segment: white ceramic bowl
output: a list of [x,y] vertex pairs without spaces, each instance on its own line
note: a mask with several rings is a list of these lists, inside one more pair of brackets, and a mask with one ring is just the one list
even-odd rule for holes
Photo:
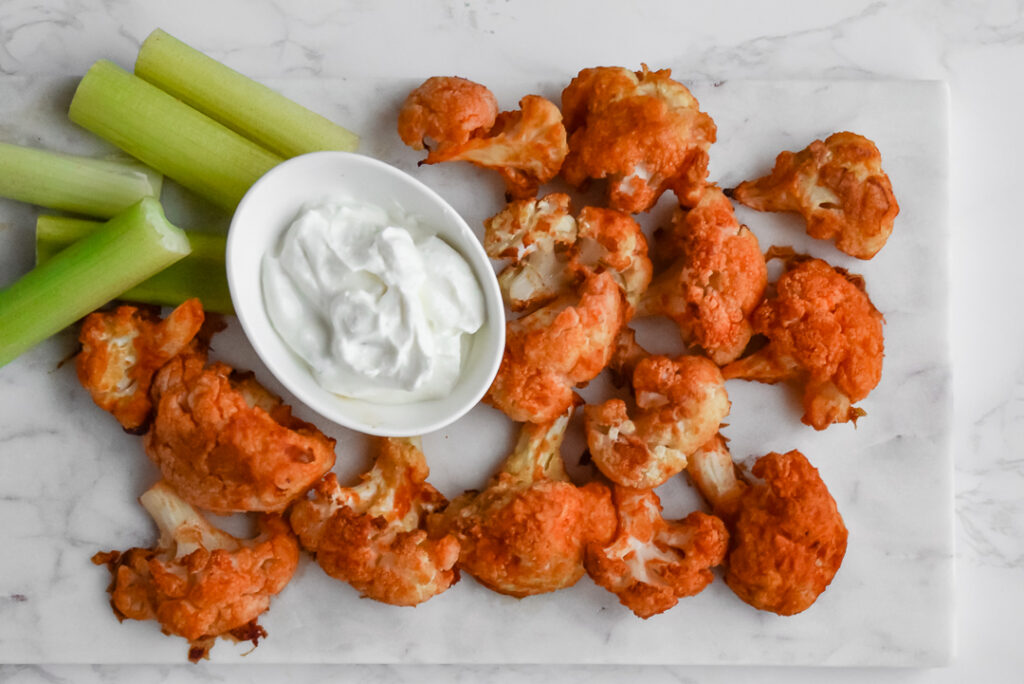
[[[495,376],[503,353],[505,328],[504,310],[496,276],[478,238],[453,208],[423,183],[390,165],[359,154],[327,151],[307,154],[288,160],[272,169],[251,187],[234,212],[227,241],[226,265],[228,281],[235,311],[252,346],[273,375],[297,398],[323,417],[363,433],[391,436],[414,436],[437,430],[457,420],[480,401]],[[436,231],[439,236],[460,252],[470,265],[484,293],[486,320],[484,326],[475,334],[455,389],[443,398],[400,404],[382,404],[335,395],[319,386],[306,363],[291,350],[273,328],[264,305],[261,284],[261,262],[306,203],[340,196],[351,197],[387,208],[397,205]]]

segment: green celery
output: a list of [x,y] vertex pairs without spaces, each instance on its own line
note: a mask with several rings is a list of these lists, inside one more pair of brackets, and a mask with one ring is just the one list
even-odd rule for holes
[[355,151],[359,141],[355,134],[202,53],[158,28],[142,43],[135,66],[135,74],[244,136],[287,158],[314,151],[329,150]]
[[[230,314],[234,312],[225,272],[225,252],[226,236],[185,231],[193,248],[191,254],[123,293],[118,299],[167,306],[175,306],[192,297],[198,297],[207,311]],[[41,214],[36,221],[36,264],[42,264],[67,247],[98,230],[103,224],[99,222]]]
[[71,101],[69,116],[72,121],[103,138],[184,186],[231,212],[250,186],[271,168],[281,162],[281,158],[181,102],[169,94],[106,60],[100,60],[93,65],[82,79]]
[[28,349],[188,254],[191,250],[187,234],[168,222],[158,201],[151,198],[144,198],[106,223],[101,229],[67,248],[42,265],[35,268],[0,292],[0,368]]
[[0,196],[41,206],[102,218],[110,218],[145,197],[159,198],[163,176],[133,159],[113,160],[82,157],[0,142]]

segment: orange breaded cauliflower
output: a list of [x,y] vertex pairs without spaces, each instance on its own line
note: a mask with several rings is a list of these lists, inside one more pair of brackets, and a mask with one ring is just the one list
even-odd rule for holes
[[196,348],[194,341],[202,326],[205,318],[199,299],[190,299],[183,303],[162,320],[150,313],[133,306],[120,306],[114,311],[92,313],[84,319],[79,338],[82,348],[76,359],[77,374],[81,383],[91,394],[96,404],[114,415],[126,431],[140,434],[147,429],[152,407],[149,391],[153,376],[165,363],[178,354]]
[[501,410],[514,420],[541,423],[549,422],[563,414],[578,401],[573,388],[594,378],[602,371],[613,353],[615,339],[624,320],[625,305],[621,292],[610,273],[604,272],[586,279],[579,290],[579,295],[565,295],[532,313],[506,323],[506,346],[499,370],[485,398],[486,402]]
[[482,85],[460,77],[432,77],[409,93],[398,115],[398,133],[403,142],[415,150],[438,149],[465,144],[472,137],[490,130],[494,125],[498,112],[497,101],[489,89]]
[[584,409],[584,421],[588,447],[594,463],[602,473],[616,484],[637,489],[654,488],[686,468],[687,456],[718,432],[721,422],[731,409],[720,370],[709,359],[696,356],[667,357],[654,354],[637,362],[632,373],[632,385],[636,408],[631,415],[626,403],[620,399],[611,399],[597,405],[587,405]]
[[659,255],[671,263],[648,288],[639,308],[638,315],[665,315],[675,321],[686,344],[699,346],[716,364],[723,365],[741,356],[752,334],[751,314],[763,296],[767,281],[767,267],[756,236],[737,221],[730,200],[716,187],[707,185],[694,209],[678,208],[673,216],[671,228],[661,234],[657,242]]
[[189,659],[194,662],[206,657],[218,636],[256,643],[267,634],[256,621],[269,607],[271,598],[282,590],[295,572],[299,557],[298,544],[285,522],[276,515],[261,516],[259,522],[260,536],[250,540],[240,540],[214,527],[164,482],[159,482],[139,498],[141,503],[157,524],[161,536],[154,549],[134,548],[124,552],[113,551],[97,553],[92,559],[95,564],[107,564],[111,572],[111,605],[118,619],[157,620],[165,633],[183,637],[190,642]]
[[584,574],[584,552],[588,543],[607,544],[615,530],[615,516],[608,487],[596,482],[578,488],[568,479],[560,454],[560,447],[569,419],[568,413],[547,424],[524,424],[517,445],[500,470],[481,492],[468,492],[454,499],[445,511],[430,518],[429,523],[435,534],[454,533],[461,543],[460,568],[494,591],[517,597],[546,593],[571,586]]
[[768,298],[755,310],[752,319],[755,332],[767,336],[769,343],[757,352],[728,364],[722,369],[725,379],[738,378],[769,383],[796,378],[804,385],[802,421],[820,431],[835,423],[854,421],[865,412],[852,404],[865,398],[880,380],[884,353],[883,317],[873,305],[865,291],[862,279],[817,259],[791,257],[776,285],[776,295]]
[[639,224],[628,214],[610,209],[584,207],[575,220],[571,215],[569,195],[554,193],[537,200],[515,200],[485,222],[485,249],[492,258],[513,260],[498,276],[505,303],[514,311],[526,311],[547,303],[577,286],[589,276],[605,271],[612,274],[631,307],[635,305],[651,280],[652,265],[647,252],[647,242]]
[[431,151],[421,163],[430,164],[449,161],[466,161],[482,167],[497,170],[505,182],[507,196],[518,200],[535,196],[540,186],[557,176],[568,151],[565,128],[562,123],[561,113],[555,104],[538,95],[527,95],[519,101],[520,110],[499,112],[493,127],[485,133],[474,135],[462,143],[445,144]]
[[599,67],[582,70],[562,92],[562,109],[569,140],[569,153],[562,168],[563,177],[578,188],[591,179],[608,179],[608,206],[635,214],[650,209],[665,190],[672,189],[684,205],[690,206],[698,197],[707,177],[708,151],[716,136],[716,127],[711,117],[699,110],[697,101],[686,87],[671,79],[671,70],[650,71],[644,64],[641,71],[634,72],[618,67]]
[[314,553],[318,563],[328,575],[350,584],[365,597],[393,605],[414,606],[446,590],[460,578],[455,565],[459,555],[459,543],[452,534],[430,539],[425,529],[425,516],[447,505],[446,498],[426,481],[430,471],[417,439],[376,438],[376,463],[357,486],[346,488],[340,486],[334,473],[329,473],[291,510],[290,521],[304,548]]
[[216,513],[251,511],[281,512],[334,465],[334,442],[315,427],[291,415],[291,409],[263,387],[248,373],[236,372],[222,362],[205,366],[199,357],[177,357],[166,364],[153,379],[152,394],[156,408],[150,431],[144,437],[145,450],[167,480],[188,502]]
[[743,182],[732,191],[732,197],[755,210],[799,213],[805,219],[808,235],[818,239],[835,239],[837,249],[860,259],[870,259],[884,246],[892,230],[899,208],[888,177],[881,167],[881,156],[873,141],[855,133],[839,132],[831,135],[825,141],[817,140],[800,152],[783,151],[778,156],[771,174],[755,180]]
[[627,488],[616,485],[613,489],[613,499],[618,520],[617,534],[610,544],[591,543],[587,548],[585,565],[588,575],[599,585],[617,595],[622,604],[645,619],[674,607],[680,598],[696,595],[713,581],[711,569],[723,562],[728,544],[728,534],[722,521],[715,516],[696,511],[677,521],[664,521],[659,497],[653,491]]
[[832,581],[845,555],[848,533],[833,498],[816,470],[798,450],[781,454],[772,452],[758,459],[751,469],[749,479],[743,472],[737,477],[736,468],[723,439],[717,436],[691,457],[688,472],[700,492],[726,524],[730,533],[725,582],[742,600],[756,608],[784,615],[792,615],[808,609]]

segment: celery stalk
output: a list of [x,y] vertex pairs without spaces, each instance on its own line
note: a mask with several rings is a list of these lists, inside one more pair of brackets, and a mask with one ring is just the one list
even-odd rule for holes
[[142,44],[135,65],[135,74],[244,136],[287,158],[314,151],[329,150],[354,151],[358,144],[358,136],[263,85],[254,81],[157,28]]
[[185,233],[168,222],[158,201],[151,198],[145,198],[106,223],[101,229],[64,250],[42,265],[35,268],[0,292],[0,368],[31,347],[188,254],[191,246]]
[[[186,231],[193,251],[187,256],[120,295],[118,299],[167,306],[175,306],[192,297],[198,297],[207,311],[230,314],[234,312],[225,272],[225,252],[226,236]],[[42,264],[67,247],[98,230],[103,224],[99,222],[49,215],[39,215],[36,225],[36,264]]]
[[131,206],[143,197],[159,197],[162,183],[160,174],[132,159],[112,160],[82,157],[0,142],[0,196],[41,206],[108,219]]
[[103,138],[184,186],[228,210],[233,210],[250,186],[272,167],[281,162],[282,158],[246,139],[159,89],[106,60],[100,60],[93,65],[82,79],[71,101],[69,116],[72,121]]

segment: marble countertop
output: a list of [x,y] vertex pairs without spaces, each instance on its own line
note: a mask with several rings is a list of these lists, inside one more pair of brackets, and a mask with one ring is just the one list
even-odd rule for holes
[[598,64],[673,64],[680,80],[901,79],[946,81],[950,92],[950,196],[953,395],[952,443],[955,460],[956,653],[950,665],[940,669],[835,669],[722,667],[528,666],[277,666],[273,665],[135,666],[2,666],[3,681],[278,681],[285,676],[298,683],[345,679],[394,681],[617,681],[637,674],[652,682],[705,681],[903,681],[1017,681],[1024,661],[1017,637],[1024,627],[1024,409],[1024,348],[1019,344],[1024,321],[1002,313],[1011,307],[1016,262],[1011,239],[1010,188],[1024,144],[1010,127],[1015,106],[1024,105],[1019,73],[1024,61],[1024,7],[1014,2],[799,2],[773,14],[756,3],[725,2],[690,9],[679,3],[635,3],[615,9],[584,2],[452,2],[384,3],[362,2],[132,2],[7,0],[0,5],[0,74],[74,77],[101,56],[131,65],[140,40],[158,26],[250,75],[264,79],[423,76],[462,72],[469,63],[497,72],[506,65],[521,78],[548,81],[552,63],[567,71]]

